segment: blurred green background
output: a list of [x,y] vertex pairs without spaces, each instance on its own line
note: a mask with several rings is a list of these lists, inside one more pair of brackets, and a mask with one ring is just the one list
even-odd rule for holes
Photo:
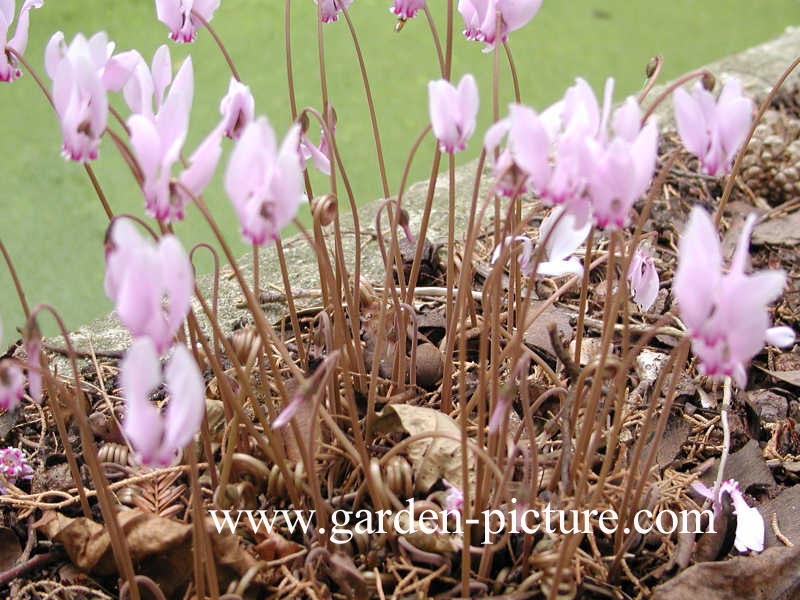
[[[618,99],[642,86],[644,65],[656,52],[665,55],[662,82],[702,64],[762,42],[800,21],[799,0],[568,0],[546,0],[538,16],[527,27],[512,34],[511,44],[519,72],[523,101],[539,109],[556,100],[578,75],[586,78],[599,90],[606,76],[616,77]],[[0,85],[0,120],[2,152],[0,210],[0,236],[13,257],[31,304],[46,302],[58,308],[71,328],[112,308],[103,293],[103,236],[107,221],[82,167],[61,159],[58,120],[28,74],[16,83]],[[390,184],[394,194],[409,147],[427,121],[427,82],[439,75],[431,38],[423,16],[408,22],[401,33],[393,33],[395,20],[388,10],[390,0],[356,0],[350,9],[366,59],[381,128]],[[201,32],[195,45],[180,46],[168,41],[166,28],[155,19],[154,3],[149,0],[47,0],[43,8],[32,12],[28,60],[43,73],[43,48],[52,33],[61,28],[69,41],[75,33],[105,30],[120,50],[135,48],[149,61],[158,45],[169,42],[175,68],[188,51],[194,56],[196,87],[187,155],[218,120],[218,102],[228,88],[228,69],[207,31]],[[283,47],[283,2],[279,0],[224,0],[212,22],[232,54],[243,79],[255,93],[257,113],[267,115],[281,138],[290,124]],[[380,196],[380,183],[361,80],[346,23],[325,25],[328,79],[331,99],[338,115],[337,140],[360,203]],[[315,6],[311,0],[292,0],[293,55],[299,106],[320,107],[315,36]],[[482,102],[479,128],[468,150],[457,157],[462,163],[476,156],[491,112],[492,55],[481,53],[482,46],[458,36],[455,41],[454,78],[471,71],[479,80]],[[144,213],[142,196],[109,140],[104,140],[95,169],[115,212]],[[239,255],[247,252],[220,182],[231,144],[226,142],[225,157],[205,197]],[[4,267],[0,269],[0,313],[9,343],[22,319],[11,281]],[[210,237],[210,231],[192,208],[186,221],[175,226],[187,246]],[[411,181],[428,176],[431,141],[415,162]],[[513,96],[506,66],[502,62],[501,97],[502,110]],[[433,0],[428,3],[442,26],[446,2]],[[463,25],[457,14],[456,32]],[[112,102],[123,110],[119,97]]]

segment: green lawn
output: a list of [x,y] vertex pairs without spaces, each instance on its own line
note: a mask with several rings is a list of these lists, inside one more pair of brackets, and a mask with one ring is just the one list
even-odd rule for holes
[[[584,76],[598,89],[608,74],[617,78],[617,97],[634,91],[642,84],[644,63],[656,52],[665,55],[663,78],[670,78],[694,67],[761,42],[800,22],[799,0],[648,0],[546,0],[537,18],[525,28],[512,34],[512,46],[519,71],[523,100],[539,109],[556,99],[577,76]],[[71,328],[111,308],[102,289],[105,217],[81,166],[60,159],[60,131],[55,117],[29,75],[0,89],[0,114],[3,194],[0,200],[0,236],[14,258],[31,303],[47,302],[58,308]],[[366,57],[382,131],[390,185],[396,188],[408,148],[427,121],[426,82],[438,75],[428,28],[422,18],[409,22],[400,34],[395,34],[388,0],[356,0],[351,9]],[[63,29],[69,39],[78,31],[90,34],[104,28],[120,49],[137,48],[149,60],[158,44],[170,43],[174,62],[191,50],[195,62],[196,92],[188,152],[216,121],[218,102],[228,87],[228,71],[210,36],[202,31],[196,44],[178,47],[167,40],[167,29],[157,21],[151,0],[48,0],[43,8],[32,13],[28,59],[42,71],[42,51],[52,31]],[[245,82],[254,89],[258,113],[266,114],[281,136],[290,124],[283,47],[283,2],[279,0],[223,0],[213,23],[231,52]],[[377,198],[380,188],[363,91],[346,24],[341,21],[325,27],[328,75],[331,98],[339,117],[337,138],[360,203]],[[293,1],[293,47],[299,104],[319,108],[319,85],[316,61],[314,6],[311,0]],[[490,94],[492,57],[459,36],[455,44],[454,76],[474,72],[481,86],[482,102],[480,127],[468,151],[458,157],[463,162],[476,155],[491,112]],[[142,214],[143,200],[111,144],[104,142],[96,169],[114,210]],[[207,193],[207,200],[240,253],[245,252],[218,173]],[[0,269],[0,311],[7,333],[20,324],[21,315],[6,269]],[[192,210],[188,220],[175,227],[187,245],[209,237],[208,229]],[[421,154],[414,167],[412,181],[426,176],[427,155]],[[501,102],[504,106],[511,98],[507,69],[503,63]],[[445,2],[428,2],[442,17]]]

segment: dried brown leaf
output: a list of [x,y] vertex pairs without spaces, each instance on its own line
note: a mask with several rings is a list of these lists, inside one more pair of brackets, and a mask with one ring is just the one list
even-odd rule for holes
[[[376,423],[378,430],[386,433],[393,432],[402,432],[410,436],[431,432],[442,432],[449,437],[431,437],[412,442],[407,449],[415,476],[415,491],[425,493],[441,478],[447,479],[453,485],[463,489],[461,465],[462,456],[460,440],[462,433],[460,427],[452,418],[434,409],[410,405],[394,404],[386,407]],[[474,459],[470,453],[469,459],[470,480],[474,471]]]
[[773,218],[758,224],[754,229],[752,240],[753,245],[773,244],[772,245],[794,246],[800,243],[800,210],[779,218]]
[[[110,537],[105,526],[85,518],[71,518],[55,511],[46,511],[40,520],[35,523],[35,527],[50,539],[63,545],[71,561],[80,569],[102,575],[108,575],[117,572],[110,543]],[[191,552],[188,544],[192,526],[146,513],[138,509],[120,512],[117,519],[125,535],[129,549],[134,562],[141,562],[149,557],[166,553],[177,546],[186,546],[186,552]]]
[[770,548],[760,555],[737,557],[727,561],[703,563],[691,567],[673,579],[655,588],[651,600],[684,600],[692,598],[703,598],[703,600],[741,600],[745,598],[763,600],[795,600],[800,594],[800,546],[792,548]]
[[565,310],[549,304],[534,321],[533,316],[539,311],[539,307],[545,301],[532,301],[528,313],[524,336],[525,343],[552,356],[556,356],[551,344],[548,328],[551,323],[555,323],[561,338],[567,342],[572,339],[574,332],[571,322],[571,314]]
[[9,569],[14,566],[16,562],[22,554],[22,550],[19,539],[12,529],[5,527],[0,527],[0,573]]

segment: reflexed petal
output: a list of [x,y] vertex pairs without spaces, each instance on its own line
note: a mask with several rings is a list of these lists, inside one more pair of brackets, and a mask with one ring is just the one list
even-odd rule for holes
[[191,263],[179,240],[174,235],[165,235],[159,243],[158,251],[163,282],[168,296],[169,302],[167,317],[167,331],[164,337],[166,342],[162,347],[157,344],[159,351],[164,351],[168,344],[182,324],[190,308],[194,285],[194,275]]
[[173,456],[185,447],[199,431],[205,411],[205,387],[202,375],[193,356],[183,345],[177,345],[165,371],[166,383],[170,398],[164,415],[165,429],[162,454]]
[[688,152],[700,157],[704,156],[708,146],[707,137],[707,124],[698,102],[683,89],[679,88],[674,92],[673,97],[676,124],[681,139]]
[[157,408],[147,398],[148,394],[161,383],[161,368],[155,348],[150,340],[144,338],[134,341],[120,364],[120,375],[123,392],[126,403],[126,414],[123,423],[123,428],[126,436],[144,463],[149,464],[156,458],[163,435],[163,424]]
[[721,276],[722,257],[717,232],[709,216],[702,208],[694,207],[679,242],[679,259],[673,282],[673,293],[679,304],[681,317],[690,329],[699,329],[709,316],[717,296],[717,290]]
[[779,326],[767,329],[766,334],[766,341],[772,345],[781,348],[789,347],[794,344],[796,337],[794,330],[792,328],[784,326]]
[[24,54],[28,43],[29,22],[30,16],[29,11],[34,8],[41,8],[43,4],[43,0],[26,0],[21,7],[20,12],[17,18],[17,24],[13,38],[6,44],[20,54]]
[[497,7],[501,12],[503,20],[507,28],[507,32],[511,32],[524,26],[537,14],[542,4],[542,0],[498,0]]
[[221,140],[222,132],[220,128],[215,128],[197,148],[189,159],[189,167],[182,172],[179,178],[180,184],[192,192],[195,197],[201,195],[213,176],[222,153]]
[[449,152],[453,151],[457,144],[459,136],[454,114],[457,110],[457,100],[455,96],[455,91],[450,83],[444,80],[439,80],[428,83],[429,97],[429,108],[431,124],[434,134],[444,149]]
[[51,80],[55,79],[58,66],[61,61],[67,52],[67,48],[63,32],[57,30],[51,37],[45,49],[45,69]]

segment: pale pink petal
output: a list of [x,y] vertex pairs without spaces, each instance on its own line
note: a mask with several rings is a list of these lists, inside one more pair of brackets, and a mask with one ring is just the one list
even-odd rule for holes
[[126,436],[144,464],[151,464],[157,457],[163,434],[163,424],[157,408],[148,399],[148,395],[161,383],[161,368],[155,348],[149,339],[143,338],[133,342],[120,364],[120,376],[123,393],[126,403],[126,414],[123,423],[123,428]]
[[796,337],[794,330],[792,328],[785,326],[767,328],[766,335],[766,341],[772,345],[781,348],[789,347],[794,344]]
[[[160,241],[158,247],[158,253],[162,275],[169,302],[167,316],[167,333],[165,337],[167,341],[172,339],[188,314],[194,289],[194,275],[193,268],[189,259],[179,240],[174,235],[166,235]],[[166,344],[158,348],[162,353],[166,348]]]
[[157,18],[169,28],[173,32],[179,31],[182,19],[181,4],[180,0],[155,0]]
[[45,69],[51,80],[55,78],[58,66],[61,61],[67,52],[67,48],[63,32],[57,30],[51,37],[45,49]]
[[679,88],[674,92],[673,97],[676,124],[681,140],[688,151],[696,156],[703,157],[708,147],[708,125],[698,102],[683,89]]
[[697,330],[704,324],[710,315],[716,299],[717,290],[721,276],[722,256],[717,231],[705,210],[699,207],[693,207],[679,243],[679,259],[673,282],[673,293],[679,305],[681,316],[690,330]]
[[532,20],[539,10],[542,4],[542,0],[497,0],[497,7],[500,11],[508,33],[522,27]]
[[172,65],[170,52],[168,46],[162,45],[154,53],[151,66],[151,75],[152,87],[155,94],[156,110],[158,110],[163,103],[164,99],[164,92],[172,80]]
[[17,18],[17,24],[13,38],[6,44],[20,54],[24,54],[28,43],[29,21],[30,16],[29,11],[34,8],[39,8],[43,6],[43,0],[26,0],[21,7],[20,12]]
[[205,412],[205,387],[202,375],[193,356],[183,345],[177,345],[165,371],[166,384],[169,394],[169,401],[164,415],[165,433],[162,445],[162,463],[167,462],[186,446],[199,431]]
[[189,159],[189,167],[183,171],[179,177],[179,183],[190,191],[196,197],[201,195],[213,176],[222,153],[221,140],[222,132],[219,127],[213,130],[197,148]]

